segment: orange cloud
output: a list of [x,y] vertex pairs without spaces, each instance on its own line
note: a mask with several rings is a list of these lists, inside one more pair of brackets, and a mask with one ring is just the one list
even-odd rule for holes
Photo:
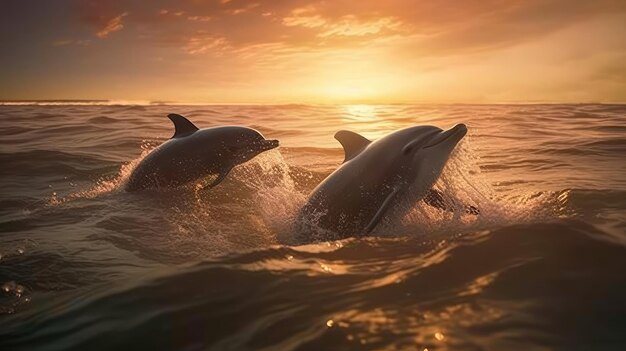
[[396,32],[403,26],[402,22],[393,17],[385,17],[366,19],[362,19],[357,16],[352,14],[344,15],[336,19],[326,18],[320,15],[314,7],[310,6],[309,7],[299,8],[292,10],[289,16],[283,18],[282,22],[286,27],[299,26],[307,28],[315,28],[320,30],[315,36],[322,38],[334,36],[362,36],[370,34],[378,34],[384,31],[390,32]]
[[289,16],[283,18],[282,23],[287,26],[300,26],[308,28],[317,28],[325,26],[328,21],[318,14],[314,7],[308,6],[310,7],[298,8],[292,10]]
[[258,7],[261,4],[257,3],[251,3],[244,6],[232,9],[227,12],[234,15],[238,15],[243,13],[248,12],[253,9]]
[[51,45],[54,46],[69,46],[73,45],[78,46],[86,46],[91,44],[91,40],[69,40],[65,39],[67,40],[57,40],[52,42]]
[[210,21],[211,19],[211,17],[209,16],[188,16],[187,19],[191,21],[204,21],[202,22]]
[[228,42],[225,38],[221,37],[216,37],[205,31],[199,31],[188,38],[184,48],[186,52],[192,55],[202,54],[208,51],[212,51],[216,55],[222,52],[228,48]]
[[108,21],[103,28],[96,32],[96,36],[102,39],[106,38],[112,33],[120,30],[124,28],[124,26],[122,23],[122,18],[128,15],[128,12],[124,12]]
[[[158,89],[154,97],[202,100],[205,96],[224,101],[304,100],[340,99],[366,101],[499,101],[546,98],[581,100],[596,96],[626,99],[625,71],[626,43],[621,35],[626,29],[626,2],[614,0],[358,0],[160,0],[156,3],[131,0],[75,1],[77,12],[65,11],[66,15],[75,16],[79,21],[46,37],[49,50],[61,52],[68,46],[81,45],[79,40],[53,40],[59,38],[87,39],[95,34],[108,42],[93,41],[89,49],[74,58],[97,63],[83,67],[96,67],[107,72],[90,71],[91,76],[123,81],[114,86],[128,87],[128,93],[142,94]],[[130,48],[136,50],[131,59],[124,60]],[[123,41],[114,33],[123,29]],[[133,81],[124,81],[130,76],[125,72],[133,72]],[[167,84],[148,84],[157,80]]]
[[[463,1],[443,0],[439,1],[393,0],[328,1],[316,0],[260,0],[252,2],[241,0],[220,1],[172,0],[159,2],[159,7],[152,9],[150,3],[121,0],[89,3],[84,9],[89,23],[98,23],[97,36],[104,37],[127,26],[136,26],[142,38],[162,42],[162,37],[169,37],[168,42],[185,48],[189,37],[199,30],[210,31],[216,37],[224,38],[234,47],[280,42],[291,47],[339,47],[368,45],[372,40],[404,36],[406,50],[418,55],[444,55],[516,45],[523,41],[531,40],[595,16],[626,12],[626,3],[610,0],[585,1],[581,0],[475,0]],[[123,23],[120,13],[128,14]]]

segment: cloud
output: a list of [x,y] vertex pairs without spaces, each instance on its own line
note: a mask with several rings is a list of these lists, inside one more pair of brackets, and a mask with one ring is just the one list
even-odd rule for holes
[[184,47],[185,51],[190,54],[193,55],[201,54],[210,51],[217,55],[225,50],[229,48],[228,42],[225,38],[221,37],[216,37],[209,33],[205,31],[198,31],[193,35],[187,38],[187,41]]
[[233,15],[237,15],[248,12],[256,8],[261,4],[258,3],[249,3],[249,4],[239,7],[228,10],[227,12]]
[[140,32],[137,37],[163,44],[162,37],[167,37],[170,44],[186,49],[190,37],[200,30],[210,32],[215,38],[224,38],[233,49],[251,45],[280,43],[293,47],[307,48],[338,47],[370,45],[374,39],[405,38],[405,49],[421,55],[446,55],[471,51],[495,49],[534,39],[592,17],[626,12],[626,3],[609,0],[588,1],[578,0],[509,0],[428,1],[424,0],[362,0],[357,2],[345,0],[326,1],[318,0],[260,0],[256,1],[232,0],[228,1],[162,0],[157,7],[150,3],[125,0],[113,0],[104,2],[91,2],[83,8],[83,17],[90,26],[97,26],[97,35],[102,38],[127,26],[133,26]]
[[[587,92],[600,96],[612,90],[624,97],[624,57],[626,45],[622,35],[626,21],[626,2],[615,0],[323,0],[168,0],[148,1],[126,0],[69,0],[58,2],[44,2],[35,8],[29,1],[13,1],[4,12],[0,36],[12,53],[5,67],[27,67],[13,62],[42,56],[50,66],[49,72],[62,72],[82,81],[88,76],[105,81],[125,81],[137,89],[137,94],[159,89],[163,95],[181,96],[179,90],[199,98],[218,94],[215,99],[237,100],[258,97],[270,99],[318,96],[386,95],[408,99],[465,99],[470,94],[502,99]],[[71,49],[88,44],[90,50],[76,50],[71,57],[61,48]],[[78,94],[95,84],[76,85]],[[25,76],[37,71],[23,70]],[[154,84],[157,79],[170,84]],[[31,55],[37,49],[42,55]]]
[[282,23],[286,26],[300,26],[308,28],[316,28],[323,27],[327,24],[327,20],[317,13],[314,7],[308,6],[310,7],[298,8],[292,10],[290,14],[282,19]]
[[325,38],[333,36],[362,36],[370,34],[377,34],[384,31],[391,32],[396,32],[402,27],[403,23],[394,17],[385,17],[366,19],[362,19],[357,16],[352,14],[344,15],[336,19],[326,18],[317,12],[315,7],[310,6],[302,8],[293,9],[290,14],[282,19],[282,24],[289,27],[298,26],[319,29],[316,37]]
[[386,17],[370,20],[363,20],[351,15],[342,16],[337,22],[330,23],[324,27],[324,31],[320,32],[317,36],[324,38],[334,36],[357,36],[374,35],[386,32],[389,33],[398,33],[403,24],[392,17]]
[[58,40],[51,42],[52,47],[53,46],[87,46],[91,44],[91,40],[78,40],[64,39],[62,40]]
[[206,22],[211,20],[211,17],[209,16],[199,16],[195,15],[197,16],[188,16],[187,19],[191,21],[201,21]]
[[128,12],[125,12],[109,20],[105,25],[105,26],[96,32],[96,36],[102,39],[107,38],[110,34],[114,32],[119,31],[125,27],[122,23],[122,18],[128,15]]

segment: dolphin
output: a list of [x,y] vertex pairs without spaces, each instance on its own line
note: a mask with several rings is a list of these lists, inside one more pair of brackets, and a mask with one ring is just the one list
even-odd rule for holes
[[126,191],[134,191],[152,188],[171,187],[177,187],[204,177],[208,175],[217,175],[216,179],[204,188],[212,188],[220,183],[234,166],[244,163],[262,152],[278,147],[278,140],[267,140],[256,130],[249,128],[237,126],[226,126],[200,129],[186,118],[177,114],[169,114],[168,118],[173,122],[175,129],[174,135],[168,140],[153,150],[139,163],[130,176],[126,186]]
[[[345,154],[344,162],[312,191],[307,202],[299,212],[297,221],[302,233],[310,233],[312,228],[321,229],[333,239],[346,237],[368,235],[385,218],[397,219],[405,215],[417,201],[422,200],[435,207],[449,210],[440,193],[432,189],[454,148],[467,133],[467,127],[463,124],[459,124],[446,131],[434,126],[415,126],[399,130],[373,142],[354,132],[342,130],[336,133],[335,137],[343,146]],[[467,212],[477,214],[478,210],[473,206]]]

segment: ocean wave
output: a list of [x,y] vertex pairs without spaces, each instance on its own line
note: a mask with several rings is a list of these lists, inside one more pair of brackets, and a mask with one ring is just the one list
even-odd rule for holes
[[626,312],[626,307],[621,302],[626,290],[620,269],[626,264],[625,247],[606,240],[603,233],[590,225],[574,221],[509,226],[487,232],[461,235],[447,241],[433,242],[410,239],[347,240],[326,248],[326,244],[297,248],[271,248],[174,269],[169,273],[122,282],[115,287],[104,285],[67,294],[55,301],[48,301],[37,313],[27,312],[0,320],[0,344],[12,350],[105,349],[134,346],[178,349],[231,347],[241,349],[290,345],[294,348],[402,348],[409,345],[425,348],[451,348],[526,349],[530,347],[569,350],[596,344],[600,340],[607,340],[607,348],[624,341],[622,330],[613,320]]
[[[549,350],[624,349],[623,322],[626,291],[623,276],[626,223],[626,199],[623,156],[625,105],[409,105],[176,105],[111,106],[109,101],[100,105],[1,106],[3,115],[0,163],[0,350],[145,348],[188,349],[445,349]],[[430,124],[445,127],[463,122],[470,130],[451,158],[435,186],[449,202],[479,207],[480,215],[467,215],[460,206],[445,212],[419,202],[399,221],[383,221],[370,237],[335,241],[294,232],[295,217],[312,190],[343,161],[343,152],[333,136],[340,129],[353,130],[373,139],[413,124]],[[166,115],[171,112],[192,116],[198,126],[207,127],[226,123],[256,127],[269,138],[280,138],[281,146],[235,168],[221,184],[207,192],[201,187],[213,177],[180,188],[128,193],[123,188],[136,163],[173,133]]]

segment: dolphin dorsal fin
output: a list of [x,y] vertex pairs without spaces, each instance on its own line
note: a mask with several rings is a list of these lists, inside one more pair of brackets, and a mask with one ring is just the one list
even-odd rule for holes
[[344,149],[345,156],[344,163],[350,160],[355,157],[372,142],[371,141],[357,133],[345,130],[341,130],[336,133],[334,137],[340,142]]
[[173,123],[175,127],[175,132],[172,138],[184,137],[193,133],[199,129],[190,121],[186,118],[178,114],[173,113],[168,115],[168,117]]

